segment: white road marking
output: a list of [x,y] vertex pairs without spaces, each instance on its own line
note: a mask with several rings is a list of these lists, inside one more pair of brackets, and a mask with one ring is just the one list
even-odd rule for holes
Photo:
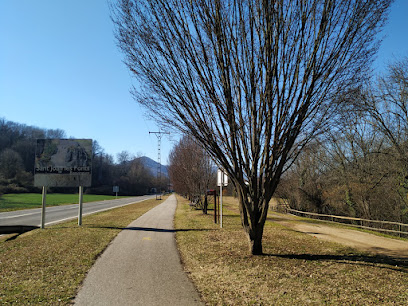
[[[107,208],[96,211],[91,212],[83,214],[83,216],[91,215],[92,214],[109,210],[116,208],[119,208],[127,205],[134,204],[141,202],[148,199],[144,199],[134,202],[125,204],[118,206]],[[45,223],[45,225],[49,225],[58,223],[78,218],[78,216],[72,216],[74,217],[70,217],[54,221]],[[40,226],[41,226],[41,224],[37,225]]]
[[33,213],[29,213],[15,216],[2,217],[2,219],[8,219],[21,217],[26,216],[33,215],[41,213],[41,211]]
[[[146,197],[139,200],[129,203],[127,203],[117,206],[105,208],[83,214],[83,216],[85,216],[109,210],[116,208],[119,208],[124,206],[141,202],[149,199],[151,197]],[[49,207],[52,211],[47,210],[47,212],[46,213],[63,211],[64,209],[65,211],[72,210],[77,210],[78,208],[78,204],[68,204],[70,205],[65,205],[54,207]],[[18,215],[8,216],[3,216],[2,219],[9,219],[22,217],[26,216],[35,215],[41,214],[41,210],[37,210],[36,212],[32,212]],[[56,221],[46,222],[45,225],[50,225],[78,218],[77,214],[73,216],[57,220]],[[95,203],[93,202],[89,202],[89,204]],[[41,223],[37,225],[41,227]],[[74,206],[69,207],[67,206],[72,205]]]

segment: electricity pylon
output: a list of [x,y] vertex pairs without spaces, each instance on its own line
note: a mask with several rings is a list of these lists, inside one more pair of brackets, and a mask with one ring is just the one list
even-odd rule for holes
[[149,130],[149,134],[154,134],[157,136],[158,142],[158,156],[157,163],[158,161],[157,171],[157,175],[158,187],[156,190],[156,200],[161,200],[161,139],[163,134],[171,134],[167,132],[157,131],[159,132],[150,132]]

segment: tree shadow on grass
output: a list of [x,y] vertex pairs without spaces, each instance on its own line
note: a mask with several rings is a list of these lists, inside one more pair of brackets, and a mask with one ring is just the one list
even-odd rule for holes
[[[401,272],[408,273],[408,258],[392,257],[380,255],[336,255],[324,254],[320,255],[314,254],[264,254],[261,256],[266,256],[290,259],[312,261],[333,261],[339,263],[351,264],[355,264],[365,266],[375,266],[380,268],[392,270]],[[377,266],[379,265],[387,265],[385,266]]]
[[3,234],[13,234],[12,236],[4,240],[7,241],[14,240],[22,234],[39,228],[38,226],[17,225],[16,225],[12,225],[8,226],[0,226],[0,235]]
[[[273,217],[275,216],[269,217],[268,215],[267,220],[267,221],[279,223],[282,222],[288,223],[292,223],[299,222],[299,220],[295,219],[285,218]],[[304,221],[306,222],[309,220]],[[322,220],[321,222],[323,222]]]
[[237,219],[240,218],[240,215],[232,214],[223,214],[223,218],[225,218],[225,217]]

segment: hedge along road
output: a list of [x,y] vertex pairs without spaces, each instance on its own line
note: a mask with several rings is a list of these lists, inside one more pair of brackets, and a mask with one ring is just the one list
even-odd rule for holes
[[[34,226],[40,226],[41,222],[41,208],[33,209],[22,210],[0,213],[0,226],[11,226],[15,225]],[[154,195],[146,195],[142,196],[125,198],[85,203],[83,205],[83,216],[131,204],[154,198]],[[76,218],[78,217],[78,212],[79,204],[74,204],[70,205],[66,205],[49,207],[46,208],[45,221],[45,225],[49,225],[60,222]]]

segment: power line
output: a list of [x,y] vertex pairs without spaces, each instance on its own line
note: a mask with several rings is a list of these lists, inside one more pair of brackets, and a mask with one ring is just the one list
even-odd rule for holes
[[149,136],[150,134],[154,134],[157,136],[158,142],[158,156],[157,163],[158,161],[157,172],[157,186],[158,184],[156,191],[156,201],[157,199],[161,200],[161,140],[163,135],[166,134],[171,134],[168,132],[161,132],[163,131],[153,132],[149,131]]

